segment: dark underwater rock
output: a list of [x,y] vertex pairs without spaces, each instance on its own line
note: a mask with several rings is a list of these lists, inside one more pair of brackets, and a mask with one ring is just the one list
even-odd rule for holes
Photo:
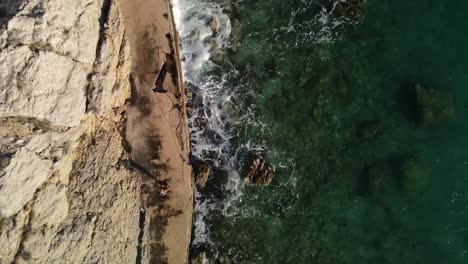
[[375,120],[370,120],[372,121],[365,121],[359,124],[356,131],[357,137],[360,140],[366,141],[367,140],[372,140],[378,137],[382,132],[382,127],[381,123]]
[[380,198],[387,195],[388,193],[401,192],[409,194],[413,193],[417,193],[423,190],[427,184],[427,175],[424,169],[413,154],[400,153],[391,156],[383,160],[376,161],[364,167],[362,175],[358,187],[358,193],[373,198]]
[[393,173],[391,168],[387,161],[378,161],[364,168],[359,188],[359,193],[373,198],[377,198],[383,195],[390,189],[392,185]]
[[416,92],[417,103],[419,104],[420,110],[420,114],[419,123],[424,126],[436,125],[443,122],[454,118],[455,114],[455,110],[453,104],[453,99],[451,95],[446,92],[438,90],[432,89],[428,89],[418,84],[415,88]]
[[425,186],[426,180],[425,172],[419,164],[414,158],[408,158],[402,163],[401,170],[401,175],[400,186],[402,191],[409,192],[417,192],[421,190]]
[[246,181],[257,186],[264,186],[269,185],[274,175],[276,168],[272,165],[267,164],[265,160],[259,157],[254,157],[246,171],[245,178]]

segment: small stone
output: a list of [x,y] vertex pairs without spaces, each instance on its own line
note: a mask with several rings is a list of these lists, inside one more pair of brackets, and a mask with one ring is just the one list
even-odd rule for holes
[[245,178],[246,182],[248,182],[257,186],[264,186],[269,185],[274,175],[275,171],[275,166],[266,164],[266,161],[259,157],[255,157],[251,162],[246,172]]
[[195,183],[198,187],[203,188],[204,188],[208,179],[211,170],[210,165],[203,161],[199,160],[192,162],[193,173],[192,171],[192,173]]

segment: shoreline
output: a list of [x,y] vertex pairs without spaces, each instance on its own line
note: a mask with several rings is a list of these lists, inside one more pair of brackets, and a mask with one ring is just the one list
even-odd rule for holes
[[193,199],[193,183],[189,161],[189,139],[178,37],[169,0],[115,0],[62,2],[58,0],[44,1],[19,1],[0,2],[0,66],[2,74],[0,85],[2,96],[0,102],[0,242],[4,246],[0,250],[0,263],[187,263],[191,238]]
[[[193,189],[191,171],[189,163],[189,143],[186,112],[185,111],[185,93],[182,76],[178,35],[175,26],[170,2],[165,0],[141,1],[119,0],[127,36],[129,40],[132,60],[132,71],[130,77],[132,95],[127,110],[126,136],[132,150],[132,160],[146,172],[141,178],[142,182],[140,223],[144,225],[140,234],[138,259],[147,262],[187,263],[191,236],[193,200]],[[175,59],[175,70],[166,72],[162,86],[166,92],[153,92],[152,88],[161,71],[166,68],[165,64],[169,58]]]

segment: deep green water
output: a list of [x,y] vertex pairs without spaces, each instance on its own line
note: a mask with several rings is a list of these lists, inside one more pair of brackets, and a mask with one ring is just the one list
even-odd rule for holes
[[[356,26],[348,23],[331,30],[331,34],[318,33],[326,24],[318,22],[317,17],[321,9],[317,1],[246,0],[234,2],[237,17],[242,26],[240,46],[230,54],[231,59],[241,71],[248,88],[258,92],[250,103],[257,105],[258,114],[269,127],[269,133],[265,134],[254,128],[247,128],[247,139],[264,140],[271,149],[267,154],[270,161],[278,165],[290,158],[296,165],[280,168],[271,185],[264,188],[248,187],[244,199],[238,206],[241,213],[231,217],[215,217],[210,220],[212,237],[220,256],[225,256],[233,263],[393,263],[438,263],[459,264],[468,263],[468,125],[466,118],[468,103],[468,1],[454,0],[368,0],[363,9],[363,18]],[[439,118],[438,114],[450,112],[452,108],[454,113]],[[418,93],[415,88],[418,83],[425,88]]]

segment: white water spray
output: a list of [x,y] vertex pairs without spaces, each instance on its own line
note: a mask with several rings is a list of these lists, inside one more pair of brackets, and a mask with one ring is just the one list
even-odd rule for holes
[[[192,156],[209,161],[215,167],[228,173],[228,182],[222,187],[228,198],[222,201],[215,201],[195,190],[195,207],[193,236],[192,245],[205,244],[214,246],[210,239],[209,229],[206,224],[206,219],[212,210],[219,210],[227,215],[236,200],[241,200],[243,184],[238,174],[239,165],[236,157],[237,151],[230,141],[237,136],[237,132],[232,129],[229,113],[233,108],[233,100],[236,96],[236,91],[228,89],[226,84],[228,77],[237,73],[233,70],[220,75],[210,73],[219,66],[212,61],[213,54],[222,55],[229,42],[231,31],[231,25],[228,15],[222,12],[223,7],[218,4],[195,0],[172,0],[173,12],[182,47],[181,51],[183,75],[189,89],[193,91],[194,97],[189,103],[193,109],[193,113],[189,118],[189,125]],[[219,31],[216,35],[208,25],[212,18],[216,20],[219,26]]]

